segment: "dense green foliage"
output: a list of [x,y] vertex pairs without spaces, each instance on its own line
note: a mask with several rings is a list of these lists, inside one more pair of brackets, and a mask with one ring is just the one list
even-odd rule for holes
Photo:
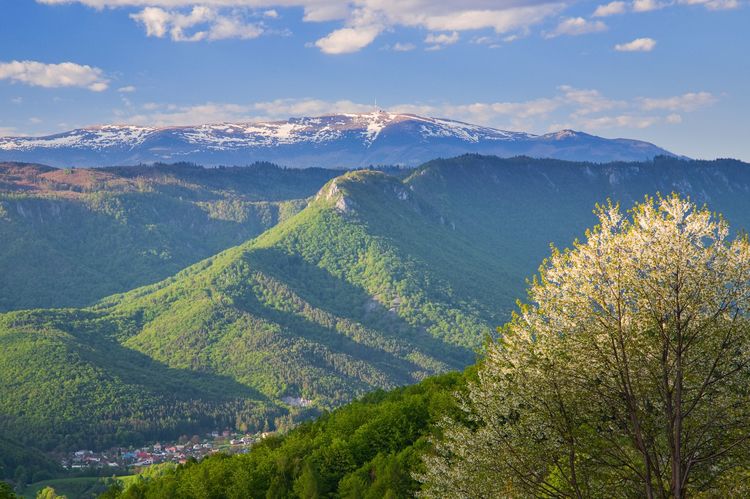
[[[416,170],[405,182],[411,190],[434,206],[456,232],[454,236],[485,253],[485,264],[492,284],[487,286],[486,292],[497,294],[492,308],[502,316],[500,324],[509,318],[517,299],[525,297],[526,279],[536,273],[538,263],[548,256],[551,242],[558,247],[569,247],[576,238],[583,238],[585,229],[597,222],[592,208],[609,200],[627,207],[642,201],[646,195],[681,193],[700,205],[707,203],[712,210],[722,213],[736,231],[750,230],[750,165],[736,160],[690,161],[658,156],[651,162],[594,164],[543,159],[515,158],[505,159],[476,155],[466,155],[456,158],[429,162]],[[463,258],[456,258],[453,266],[464,267]]]
[[6,479],[22,483],[26,483],[47,478],[60,471],[58,465],[42,453],[33,447],[25,446],[13,440],[0,436],[0,480]]
[[[506,160],[477,156],[431,162],[404,179],[374,171],[350,172],[329,182],[305,208],[254,239],[193,265],[167,280],[102,300],[89,308],[15,312],[0,317],[0,389],[0,432],[49,450],[138,442],[220,427],[252,430],[285,425],[376,389],[390,389],[471,364],[484,338],[505,320],[551,240],[565,247],[592,222],[591,206],[609,196],[626,202],[649,193],[679,189],[725,213],[736,229],[750,227],[746,194],[750,188],[750,169],[734,161],[690,162],[662,158],[648,163],[598,165],[520,158]],[[213,183],[226,174],[196,168],[194,184],[230,189]],[[282,401],[287,397],[308,399],[313,408],[291,407]],[[230,219],[230,205],[213,206]],[[163,189],[176,188],[170,180]]]
[[271,437],[254,446],[249,454],[233,456],[217,455],[196,463],[189,463],[154,479],[135,481],[123,491],[113,488],[105,497],[144,498],[193,498],[218,497],[241,498],[290,497],[326,497],[335,496],[368,498],[409,497],[418,487],[411,474],[421,466],[420,454],[429,446],[428,437],[433,434],[440,419],[458,412],[453,394],[464,387],[464,376],[456,372],[426,380],[416,385],[387,392],[374,392],[361,399],[309,423],[304,424],[281,437]]
[[112,484],[117,482],[110,477],[66,477],[40,481],[30,484],[18,494],[25,499],[34,499],[49,498],[52,493],[58,496],[63,496],[69,499],[95,499],[108,490]]
[[0,480],[0,499],[14,499],[17,497],[14,493],[12,488],[9,483],[4,481]]
[[160,280],[199,260],[253,237],[303,208],[306,198],[314,194],[325,182],[339,173],[332,170],[289,170],[266,164],[257,164],[249,167],[208,169],[186,164],[65,171],[30,165],[0,164],[0,311],[24,308],[74,306],[85,305],[110,294]]
[[565,251],[553,250],[528,290],[528,301],[502,330],[501,339],[489,345],[483,364],[463,399],[461,421],[443,421],[444,434],[433,453],[426,455],[423,496],[471,499],[478,497],[661,497],[744,497],[746,471],[750,466],[748,447],[750,359],[750,241],[745,234],[733,239],[726,221],[675,195],[637,204],[626,217],[615,205],[597,207],[598,224],[586,234],[586,240]]
[[192,434],[201,429],[233,426],[240,415],[248,424],[261,425],[281,412],[267,403],[252,390],[224,377],[182,369],[172,369],[105,337],[107,333],[116,330],[116,324],[86,312],[61,311],[46,313],[11,312],[0,318],[0,385],[3,395],[0,399],[2,434],[13,435],[19,442],[45,449],[70,449],[77,447],[101,448],[116,444],[129,444],[187,433]]
[[[443,328],[457,338],[460,327],[474,326],[464,334],[476,345],[487,326],[460,320],[460,310],[447,302],[428,301],[430,288],[413,282],[421,275],[407,267],[400,281],[393,278],[410,260],[389,254],[393,250],[365,231],[361,221],[349,220],[330,205],[332,201],[323,198],[263,237],[209,259],[161,283],[107,299],[91,309],[7,313],[0,317],[1,361],[8,367],[0,373],[0,386],[5,396],[0,402],[3,430],[27,440],[32,428],[37,445],[45,448],[98,447],[227,426],[253,430],[275,425],[275,417],[289,412],[278,405],[285,396],[308,398],[317,407],[333,407],[369,390],[412,383],[428,375],[468,365],[473,357],[470,350],[441,342],[429,328]],[[377,273],[360,282],[318,265],[307,252],[325,251],[337,266],[348,256],[342,253],[364,247],[370,249],[366,257]],[[403,295],[405,311],[387,310],[378,300],[376,286],[391,299]],[[383,174],[368,173],[379,181]]]

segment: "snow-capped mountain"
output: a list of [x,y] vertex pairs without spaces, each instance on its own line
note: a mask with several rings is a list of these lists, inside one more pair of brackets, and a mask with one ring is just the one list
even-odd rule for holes
[[318,166],[347,168],[386,164],[413,166],[434,158],[454,156],[465,153],[494,154],[500,156],[522,155],[602,162],[616,160],[642,160],[672,153],[646,142],[623,139],[608,139],[569,130],[543,135],[504,131],[451,120],[375,111],[371,113],[299,118],[273,122],[233,123],[158,128],[126,125],[110,125],[80,129],[43,137],[0,137],[0,159],[41,163],[57,166],[106,166],[142,163],[188,161],[208,165],[229,165],[246,164],[256,161],[269,161],[292,167]]

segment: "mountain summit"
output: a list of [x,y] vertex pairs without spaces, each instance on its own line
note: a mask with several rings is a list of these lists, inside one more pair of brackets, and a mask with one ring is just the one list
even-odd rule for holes
[[84,128],[44,137],[0,137],[0,160],[36,162],[57,166],[107,166],[159,162],[187,161],[209,165],[230,164],[246,164],[256,161],[271,161],[290,167],[323,166],[341,168],[354,168],[377,164],[415,166],[433,158],[454,156],[465,153],[493,154],[504,157],[521,155],[600,162],[619,160],[631,161],[651,159],[656,156],[673,154],[650,143],[625,139],[608,139],[570,130],[542,135],[505,131],[452,120],[376,111],[368,113],[295,118],[284,121],[210,124],[194,126],[156,127],[113,125]]

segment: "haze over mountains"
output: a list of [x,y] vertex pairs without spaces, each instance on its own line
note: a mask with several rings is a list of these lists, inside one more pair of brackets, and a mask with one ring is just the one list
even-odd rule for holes
[[[137,279],[155,283],[130,291],[124,259],[96,275],[107,285],[77,301],[92,300],[85,307],[0,313],[0,432],[50,449],[138,442],[227,424],[258,428],[280,416],[304,416],[281,400],[286,396],[307,398],[315,408],[333,407],[367,391],[412,383],[432,374],[470,365],[484,338],[502,324],[552,242],[565,248],[593,222],[592,205],[610,198],[627,206],[647,194],[680,192],[725,214],[734,229],[749,229],[750,165],[730,160],[707,162],[661,157],[652,162],[599,164],[470,155],[430,162],[404,176],[375,171],[348,172],[340,176],[330,170],[285,170],[267,165],[236,169],[205,169],[197,167],[143,167],[114,170],[53,171],[36,166],[12,165],[14,181],[5,178],[0,227],[15,243],[2,247],[0,275],[7,275],[30,252],[28,281],[18,279],[3,297],[8,308],[19,308],[12,294],[34,296],[33,265],[54,267],[57,261],[75,262],[78,270],[62,277],[71,289],[84,285],[70,277],[88,267],[95,268],[117,247],[141,248],[131,234],[154,231],[167,248],[186,248],[179,262],[198,261],[210,248],[235,243],[226,234],[238,229],[249,240],[197,263],[167,279],[146,269]],[[183,210],[181,229],[199,228],[203,246],[165,228],[176,215],[170,206]],[[249,224],[265,195],[269,219]],[[110,239],[94,239],[87,232],[120,226]],[[72,241],[97,241],[98,247],[85,254]],[[100,179],[85,185],[80,178],[63,189],[65,176]],[[297,199],[285,214],[281,215],[284,198]],[[35,239],[45,236],[48,243],[34,253]],[[56,306],[51,294],[36,306]],[[101,292],[123,292],[104,298]]]
[[109,125],[79,129],[43,137],[0,137],[0,160],[35,162],[58,167],[131,165],[145,163],[187,161],[207,165],[243,165],[258,161],[269,161],[285,166],[300,167],[354,168],[375,165],[416,166],[435,157],[451,157],[466,153],[490,154],[505,157],[521,155],[593,162],[649,160],[656,156],[674,154],[647,142],[624,139],[608,139],[570,130],[542,135],[506,131],[450,120],[376,111],[371,113],[333,115],[317,117],[293,118],[286,121],[247,123],[229,123],[194,126],[155,127],[120,125]]

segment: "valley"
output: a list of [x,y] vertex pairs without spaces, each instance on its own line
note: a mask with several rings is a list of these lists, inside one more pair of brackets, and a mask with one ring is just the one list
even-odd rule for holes
[[[291,171],[288,175],[319,175],[315,181],[326,185],[314,188],[308,179],[291,197],[318,191],[262,234],[205,259],[160,282],[100,299],[88,307],[14,311],[0,315],[2,433],[45,450],[97,448],[146,442],[227,426],[249,430],[293,424],[377,389],[390,389],[472,364],[484,341],[508,318],[538,262],[548,254],[549,243],[567,247],[593,221],[592,207],[610,198],[628,205],[648,194],[680,192],[723,212],[737,230],[750,226],[746,207],[750,176],[746,163],[726,160],[706,162],[659,158],[653,162],[596,164],[470,155],[435,161],[399,175],[376,171],[353,171],[335,177],[328,171]],[[158,167],[175,177],[193,175],[191,192],[203,192],[224,172],[176,167]],[[269,167],[232,171],[231,175],[287,175],[286,171]],[[86,266],[86,257],[60,239],[55,251],[73,253]],[[268,196],[254,183],[248,184],[244,196]],[[283,401],[301,397],[310,401],[310,407],[293,406]],[[126,170],[109,183],[135,176]],[[118,221],[129,231],[133,217]],[[196,221],[186,215],[185,228]],[[73,175],[90,175],[86,169]]]
[[0,499],[702,499],[750,497],[750,143],[748,136],[750,0],[624,0],[593,2],[466,0],[16,0],[4,2],[0,20]]

